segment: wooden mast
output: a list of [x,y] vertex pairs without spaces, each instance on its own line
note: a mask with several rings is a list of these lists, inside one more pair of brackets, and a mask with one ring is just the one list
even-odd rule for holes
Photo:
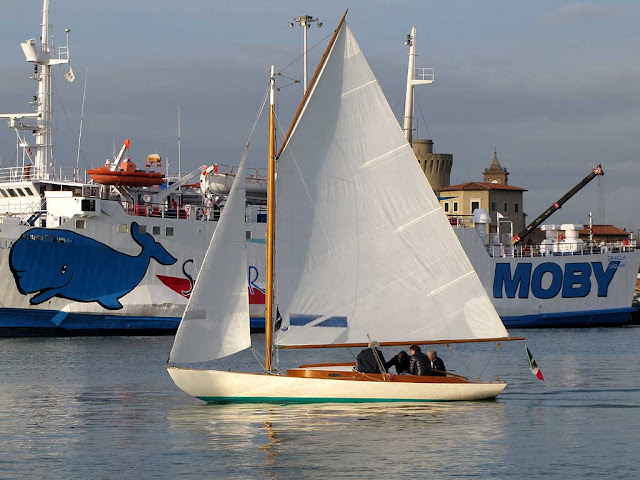
[[277,157],[275,149],[275,101],[274,97],[275,89],[275,75],[274,66],[271,66],[270,93],[269,126],[268,180],[267,193],[267,248],[265,318],[265,369],[270,372],[272,368],[273,334],[274,302],[274,240],[275,212],[275,160],[282,152],[299,118],[331,49],[347,15],[348,9],[344,14],[329,43],[300,104],[279,151]]
[[273,290],[274,262],[274,233],[275,211],[274,196],[275,190],[275,91],[274,85],[275,81],[274,66],[272,64],[270,74],[269,130],[268,173],[267,204],[267,243],[266,290],[265,335],[265,341],[266,345],[265,354],[265,369],[270,372],[272,370],[273,324],[273,300],[274,294]]

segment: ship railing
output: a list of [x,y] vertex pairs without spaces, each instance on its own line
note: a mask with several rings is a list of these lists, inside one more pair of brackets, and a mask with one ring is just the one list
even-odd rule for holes
[[435,79],[435,72],[434,68],[416,67],[414,74],[414,80],[422,82],[434,83]]
[[566,256],[576,256],[594,254],[618,253],[633,252],[637,248],[637,244],[636,240],[623,240],[623,241],[600,243],[593,242],[583,243],[563,243],[554,247],[540,244],[530,245],[495,244],[486,246],[487,251],[491,257],[515,257]]
[[3,206],[2,208],[4,211],[0,213],[0,216],[5,217],[12,217],[19,218],[22,224],[27,224],[33,226],[34,222],[44,214],[46,213],[46,199],[42,198],[39,198],[30,202],[26,201],[13,201],[3,202]]
[[124,202],[124,209],[129,215],[147,217],[175,219],[186,219],[206,221],[213,220],[218,220],[220,215],[220,209],[207,206],[202,204],[171,205],[152,203],[138,203]]
[[86,170],[72,167],[57,167],[37,168],[32,165],[26,165],[15,167],[6,167],[0,168],[0,183],[34,182],[35,181],[57,181],[75,183],[89,183]]

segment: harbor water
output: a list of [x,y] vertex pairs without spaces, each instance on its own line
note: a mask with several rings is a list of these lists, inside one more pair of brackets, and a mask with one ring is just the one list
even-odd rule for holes
[[[511,335],[525,335],[546,379],[543,383],[530,374],[521,341],[501,344],[498,373],[496,346],[475,345],[438,348],[449,369],[491,377],[497,374],[510,383],[503,395],[493,402],[412,404],[207,405],[177,389],[164,369],[173,337],[115,337],[0,339],[0,478],[224,478],[228,479],[343,478],[640,478],[636,452],[640,441],[640,372],[638,368],[640,327],[601,329],[511,331]],[[288,352],[287,362],[348,360],[351,353],[341,350]],[[264,340],[260,334],[253,338],[257,346]]]

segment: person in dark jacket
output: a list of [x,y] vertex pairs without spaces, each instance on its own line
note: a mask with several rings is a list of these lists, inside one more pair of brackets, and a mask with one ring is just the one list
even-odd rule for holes
[[390,360],[391,361],[386,362],[385,366],[388,372],[391,366],[395,366],[397,374],[409,374],[409,356],[406,351],[401,351]]
[[409,373],[414,375],[427,376],[431,375],[430,362],[428,358],[425,354],[421,352],[421,348],[417,345],[412,345],[410,348],[411,355]]
[[378,374],[387,372],[381,372],[377,361],[376,360],[373,350],[374,347],[380,361],[383,366],[386,364],[384,357],[381,351],[377,347],[379,346],[375,344],[371,347],[362,350],[357,357],[356,371],[363,373],[376,373]]
[[432,376],[446,376],[446,369],[444,363],[442,359],[438,357],[436,350],[430,350],[426,353],[430,363],[431,373]]

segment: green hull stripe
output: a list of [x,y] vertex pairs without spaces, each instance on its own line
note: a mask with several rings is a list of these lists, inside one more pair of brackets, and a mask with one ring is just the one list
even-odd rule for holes
[[[388,399],[366,398],[334,398],[312,397],[305,398],[295,397],[196,397],[210,404],[260,403],[295,404],[318,403],[366,403],[389,402],[448,402],[456,400],[437,400],[415,399]],[[491,398],[486,400],[493,400],[496,398]]]

